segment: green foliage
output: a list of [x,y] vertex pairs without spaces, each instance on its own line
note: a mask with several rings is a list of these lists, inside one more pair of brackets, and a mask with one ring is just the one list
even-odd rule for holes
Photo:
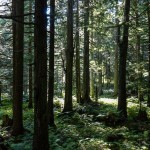
[[[149,128],[150,122],[144,122],[139,120],[135,120],[139,110],[139,105],[137,99],[133,97],[128,100],[128,112],[129,118],[126,122],[119,124],[116,126],[113,125],[118,118],[118,114],[116,111],[116,106],[117,102],[116,99],[110,99],[110,94],[108,96],[109,98],[104,98],[98,99],[102,102],[95,104],[97,103],[91,103],[90,105],[86,105],[82,106],[77,104],[78,103],[74,104],[75,109],[74,112],[65,113],[61,113],[60,107],[62,106],[62,101],[58,99],[55,102],[55,120],[56,128],[49,128],[49,137],[50,145],[51,149],[56,150],[70,150],[74,149],[81,150],[89,150],[110,149],[114,150],[125,149],[129,150],[132,149],[148,149],[148,145],[150,144],[149,135]],[[32,149],[33,127],[33,109],[28,109],[27,104],[29,103],[25,102],[23,103],[24,117],[24,125],[27,130],[24,134],[15,138],[10,136],[8,128],[4,128],[0,130],[0,134],[4,137],[9,137],[5,141],[9,146],[13,150],[18,150],[23,149],[28,150]],[[11,111],[11,104],[9,100],[4,100],[1,108],[0,117],[0,121],[3,114],[7,114],[12,115]],[[93,119],[99,115],[104,115],[110,124],[108,126],[104,121],[100,121]],[[148,107],[147,112],[150,117],[150,112]],[[111,119],[109,118],[111,115]]]
[[57,109],[62,107],[62,103],[57,99],[55,100],[54,101],[54,108],[58,108]]
[[32,148],[32,137],[33,139],[32,134],[28,133],[24,133],[26,134],[17,137],[13,137],[8,141],[8,145],[9,144],[11,149],[14,150],[20,150],[21,149],[28,150]]

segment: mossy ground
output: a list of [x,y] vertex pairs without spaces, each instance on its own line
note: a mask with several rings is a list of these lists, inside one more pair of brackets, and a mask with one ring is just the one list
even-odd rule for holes
[[[92,103],[88,105],[81,106],[75,103],[74,104],[74,111],[70,113],[61,113],[62,109],[62,100],[55,100],[55,120],[56,128],[49,127],[49,136],[50,146],[52,150],[112,150],[148,150],[150,147],[150,121],[141,121],[136,119],[139,110],[139,106],[137,102],[136,98],[128,99],[128,120],[123,123],[117,122],[117,111],[116,113],[117,105],[117,100],[109,97],[109,99],[106,94],[103,98],[100,98],[98,103]],[[24,102],[23,106],[24,114],[24,126],[27,130],[24,134],[17,137],[12,137],[7,129],[8,128],[0,128],[0,135],[5,138],[5,142],[11,150],[32,150],[33,122],[33,109],[27,109],[28,102]],[[2,122],[2,116],[7,113],[11,118],[12,116],[11,100],[5,99],[3,102],[3,106],[0,106],[0,125]],[[113,117],[111,119],[106,117],[106,120],[96,120],[97,116],[109,116],[109,115]],[[149,107],[147,108],[148,116],[149,118],[150,112]]]

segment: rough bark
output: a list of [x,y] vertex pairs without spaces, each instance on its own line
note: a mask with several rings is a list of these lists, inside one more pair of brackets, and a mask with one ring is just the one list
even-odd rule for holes
[[120,30],[119,21],[120,20],[116,19],[116,23],[117,27],[116,32],[116,42],[115,53],[115,57],[114,72],[114,96],[117,96],[118,94],[118,61],[119,63],[118,56],[119,49],[120,39]]
[[[32,76],[33,72],[33,70],[32,67],[33,69],[32,62],[32,57],[31,59],[32,53],[32,38],[31,40],[32,35],[30,35],[29,38],[29,53],[30,57],[29,68],[29,99],[28,108],[33,108],[33,74]],[[32,3],[30,0],[29,5],[29,11],[31,14],[32,10]],[[29,18],[29,22],[33,21],[32,20],[32,16],[30,14]],[[30,31],[32,27],[30,24],[29,27]]]
[[102,85],[102,70],[100,68],[98,71],[98,86],[99,84],[98,89],[98,96],[101,96],[103,94]]
[[84,103],[88,103],[90,100],[89,93],[90,95],[89,91],[90,93],[90,85],[89,81],[90,83],[89,67],[89,29],[88,31],[89,23],[89,0],[85,0],[84,3],[85,14],[84,15],[84,53],[83,68],[83,97],[82,95]]
[[55,0],[50,0],[50,43],[49,58],[49,85],[48,100],[48,122],[50,126],[54,126],[54,118],[53,105],[54,89],[54,43],[55,27],[54,23],[55,19]]
[[110,52],[108,50],[108,58],[106,58],[106,78],[107,84],[106,82],[107,88],[108,89],[109,89],[111,81],[111,75],[110,77],[111,72],[110,67]]
[[127,110],[126,93],[126,62],[128,46],[128,38],[129,30],[128,32],[129,28],[129,20],[130,4],[130,0],[126,0],[125,3],[124,14],[124,18],[123,35],[123,40],[121,44],[120,43],[120,48],[119,65],[119,85],[118,102],[118,111],[120,112],[120,116],[124,118],[128,117],[127,116]]
[[76,21],[76,92],[77,102],[80,103],[81,101],[81,92],[80,77],[80,53],[79,49],[80,51],[79,38],[79,0],[76,0],[76,6],[77,4],[76,8],[77,6]]
[[34,65],[35,63],[34,72],[34,119],[34,127],[33,146],[33,150],[48,150],[49,148],[48,135],[48,126],[47,107],[47,16],[46,12],[47,8],[47,0],[35,0],[35,23],[34,38],[35,50]]
[[63,110],[64,112],[68,111],[72,111],[72,83],[73,67],[73,56],[74,52],[73,43],[73,2],[72,0],[68,0],[68,4],[67,21],[67,42],[66,59],[66,76],[65,91],[65,95],[64,110]]
[[94,71],[91,67],[90,74],[90,95],[93,99],[94,97]]
[[[95,93],[96,95],[95,86],[97,86],[95,82],[96,74],[94,71],[93,66],[91,66],[90,69],[90,94],[91,98],[95,98],[93,97],[96,96]],[[93,28],[94,30],[93,26],[94,22],[92,21],[94,21],[93,10],[91,10],[90,17],[89,15],[91,22],[91,27],[92,31],[90,33],[90,45],[89,45],[91,49],[93,48],[94,42],[94,32]],[[95,52],[97,57],[97,53],[92,50],[91,53],[90,51],[91,59],[89,60],[93,61],[94,59],[94,54]],[[93,3],[93,0],[91,0],[91,3]]]
[[12,12],[14,16],[16,15],[20,15],[20,17],[17,17],[18,22],[13,22],[13,128],[12,134],[15,136],[16,136],[23,133],[23,117],[22,110],[23,92],[23,60],[24,38],[24,25],[21,23],[19,23],[24,21],[23,13],[24,15],[24,1],[17,0],[13,0],[12,2],[13,8],[13,12]]
[[[136,50],[136,57],[138,66],[137,71],[138,69],[137,77],[138,75],[138,82],[137,80],[138,88],[137,86],[138,92],[137,90],[138,94],[138,98],[140,103],[141,103],[141,99],[143,99],[143,94],[141,90],[142,88],[142,80],[143,76],[142,73],[142,69],[140,63],[141,62],[143,58],[142,59],[141,44],[141,38],[139,32],[138,34],[138,30],[136,32],[136,42],[135,46]],[[134,0],[135,9],[135,13],[136,19],[135,17],[136,21],[135,19],[136,24],[136,28],[137,30],[139,26],[139,20],[138,5],[138,0]],[[141,104],[140,105],[141,107]]]
[[[101,69],[98,69],[98,96],[102,95],[103,93],[103,88],[102,90],[103,85],[102,81],[103,83],[102,79],[103,81],[102,76],[103,76],[102,73],[102,63],[103,59],[102,52],[98,51],[97,55],[99,55],[97,57],[98,65],[101,66]],[[97,35],[97,45],[99,48],[101,44],[101,40],[100,35]]]

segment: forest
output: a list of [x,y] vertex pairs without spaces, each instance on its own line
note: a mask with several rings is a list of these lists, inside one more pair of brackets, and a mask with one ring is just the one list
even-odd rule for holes
[[150,150],[150,0],[0,0],[0,150]]

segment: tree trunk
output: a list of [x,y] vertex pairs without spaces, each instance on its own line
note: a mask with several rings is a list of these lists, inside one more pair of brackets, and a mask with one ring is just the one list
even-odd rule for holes
[[35,63],[34,71],[35,75],[34,76],[34,121],[34,127],[33,146],[33,150],[48,150],[49,148],[48,135],[48,125],[47,106],[47,16],[46,12],[47,8],[47,0],[35,0],[35,25],[34,36],[35,52],[34,65]]
[[[102,79],[103,81],[102,69],[103,71],[102,64],[103,59],[102,52],[98,51],[97,58],[98,64],[101,68],[98,69],[98,96],[102,95],[103,93],[103,82]],[[100,35],[97,35],[97,46],[100,47],[101,43]]]
[[140,103],[141,103],[141,99],[143,99],[143,94],[141,88],[142,90],[142,75],[143,77],[142,73],[142,69],[140,63],[141,62],[143,58],[141,58],[141,54],[142,55],[140,51],[141,49],[141,45],[140,47],[141,41],[140,43],[141,39],[139,32],[138,34],[139,21],[138,6],[138,0],[136,0],[134,1],[135,7],[135,11],[136,21],[135,19],[136,25],[136,30],[137,28],[136,37],[136,46],[135,44],[136,50],[136,57],[138,66],[137,71],[138,69],[137,77],[138,75],[138,88],[137,86],[138,90],[138,98]]
[[110,66],[110,52],[108,50],[108,58],[106,58],[106,77],[107,85],[107,89],[109,89],[111,81],[111,76],[110,78],[111,73]]
[[148,87],[148,97],[147,106],[150,107],[150,4],[147,0],[148,5],[146,6],[149,6],[147,10],[148,22],[148,33],[149,31],[148,37],[149,35],[148,40],[148,48],[149,62],[149,69],[148,67],[149,71],[148,69],[149,76]]
[[89,81],[90,83],[89,66],[89,29],[88,31],[89,23],[89,0],[85,0],[84,3],[85,14],[84,15],[84,53],[83,68],[83,99],[84,103],[86,103],[90,102],[89,91],[90,93],[90,87],[89,83],[90,85]]
[[54,23],[55,19],[55,0],[50,0],[50,43],[49,58],[49,85],[48,100],[48,122],[50,126],[54,126],[54,118],[53,105],[54,89],[54,43],[55,27]]
[[93,99],[94,97],[94,71],[91,67],[90,74],[90,94]]
[[77,4],[76,8],[77,6],[76,22],[76,94],[77,102],[80,103],[81,101],[81,92],[80,77],[80,52],[79,37],[79,0],[76,0],[76,6]]
[[129,30],[128,32],[129,28],[129,20],[130,4],[130,0],[125,0],[124,18],[123,35],[123,40],[121,44],[120,43],[120,48],[119,65],[119,85],[118,102],[118,110],[120,114],[121,117],[123,118],[127,118],[127,110],[126,93],[126,62],[128,46],[128,40]]
[[99,69],[98,72],[98,84],[99,82],[98,86],[99,84],[98,89],[98,96],[101,96],[103,94],[102,85],[102,69]]
[[[90,67],[89,65],[90,69],[90,94],[91,98],[95,98],[93,97],[97,95],[96,94],[95,86],[97,86],[95,82],[96,74],[94,71],[93,66]],[[91,24],[91,29],[92,31],[90,33],[90,40],[89,38],[90,41],[90,45],[88,46],[92,49],[93,49],[94,41],[94,28],[93,27],[94,23],[93,20],[94,22],[93,9],[91,9],[91,13],[88,14],[90,14],[89,18],[90,16]],[[95,55],[95,52],[97,57],[97,53],[92,50],[90,53],[90,57],[91,55],[90,60],[93,61],[94,59],[94,53]],[[95,3],[92,1],[94,0],[89,1],[91,2],[91,4]]]
[[67,42],[66,59],[66,76],[65,91],[65,95],[64,110],[63,110],[64,112],[71,111],[72,111],[72,84],[73,68],[73,56],[74,52],[73,43],[73,2],[72,0],[68,0],[68,5],[67,22]]
[[22,22],[24,21],[24,16],[23,18],[24,10],[24,1],[17,0],[13,0],[12,2],[13,10],[13,16],[18,15],[21,17],[15,17],[15,22],[13,22],[13,128],[12,135],[16,136],[23,133],[23,117],[22,110],[23,92],[23,61],[24,37],[24,26]]
[[119,21],[120,20],[116,19],[117,30],[116,31],[116,43],[115,54],[115,58],[114,73],[114,96],[117,96],[118,94],[118,60],[119,62],[118,57],[119,48],[120,40],[120,30]]
[[[29,64],[29,99],[28,108],[33,108],[33,89],[32,84],[33,86],[32,82],[33,83],[32,81],[33,79],[32,73],[33,71],[32,66],[33,65]],[[30,44],[29,43],[29,45],[30,45]],[[31,52],[31,51],[30,50],[30,52]]]
[[[30,57],[29,66],[29,99],[28,108],[33,108],[33,77],[32,72],[33,74],[33,70],[32,67],[33,69],[32,62],[32,38],[31,40],[32,35],[30,35],[29,38],[29,53]],[[31,14],[32,10],[32,1],[30,1],[29,4],[29,11]],[[32,16],[30,14],[29,18],[29,22],[33,21],[32,20]],[[32,33],[31,27],[32,29],[32,26],[30,25],[29,28]]]

